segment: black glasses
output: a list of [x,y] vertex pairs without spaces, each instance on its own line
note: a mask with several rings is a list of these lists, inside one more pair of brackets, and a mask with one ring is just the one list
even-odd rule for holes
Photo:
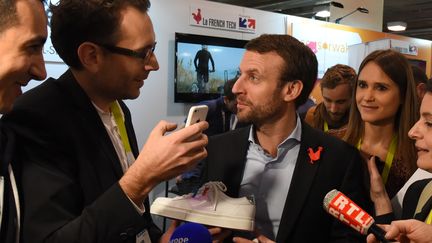
[[94,43],[100,46],[113,53],[119,54],[136,58],[141,59],[144,61],[148,61],[148,60],[153,53],[156,47],[156,42],[149,48],[147,48],[141,51],[136,51],[129,49],[115,46],[107,44],[104,44]]

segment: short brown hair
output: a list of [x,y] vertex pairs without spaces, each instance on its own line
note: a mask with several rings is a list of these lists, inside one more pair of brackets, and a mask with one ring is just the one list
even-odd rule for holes
[[[6,30],[18,24],[19,23],[16,6],[17,0],[1,0],[0,3],[0,34],[4,32]],[[43,0],[39,1],[43,4],[45,3],[45,0]]]
[[303,89],[300,95],[295,102],[296,107],[298,107],[306,102],[314,86],[317,77],[318,69],[318,63],[315,55],[310,48],[306,46],[295,38],[289,35],[264,34],[259,37],[252,40],[246,44],[245,48],[250,51],[255,51],[259,53],[265,53],[274,52],[284,59],[285,64],[282,68],[281,76],[280,78],[282,82],[291,82],[297,80],[301,81],[303,84]]
[[352,89],[355,84],[356,78],[356,74],[355,70],[351,67],[343,64],[337,64],[327,69],[320,83],[321,89],[324,88],[333,89],[337,86],[341,84],[349,84],[352,91]]
[[91,42],[109,44],[115,44],[118,40],[118,31],[120,23],[120,13],[126,6],[131,6],[145,13],[150,7],[150,0],[61,0],[58,5],[51,5],[50,9],[52,13],[51,22],[51,39],[54,47],[59,55],[68,66],[80,69],[82,65],[78,57],[77,50],[82,43],[87,41]]

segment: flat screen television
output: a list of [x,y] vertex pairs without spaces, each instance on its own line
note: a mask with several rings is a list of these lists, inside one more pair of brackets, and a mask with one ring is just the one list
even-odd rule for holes
[[226,81],[234,78],[239,75],[239,65],[245,51],[244,47],[247,41],[243,40],[180,33],[175,33],[175,75],[174,79],[175,85],[175,102],[180,103],[196,103],[202,101],[220,97],[223,92],[223,87]]

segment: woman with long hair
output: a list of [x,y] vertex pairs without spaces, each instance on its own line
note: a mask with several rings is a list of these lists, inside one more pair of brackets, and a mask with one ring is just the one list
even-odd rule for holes
[[[388,195],[391,198],[400,190],[416,169],[417,154],[413,141],[408,138],[408,132],[418,119],[418,101],[412,71],[407,60],[403,55],[392,50],[378,50],[369,54],[363,61],[360,66],[351,107],[348,126],[344,140],[358,148],[367,159],[374,156]],[[373,202],[374,195],[371,190],[371,197]]]
[[[389,232],[386,235],[388,239],[396,239],[402,242],[402,240],[413,242],[432,242],[432,178],[417,181],[410,185],[403,200],[402,217],[405,220],[392,222],[391,225],[384,226],[384,229]],[[427,81],[425,94],[422,101],[420,111],[420,118],[417,122],[411,129],[408,134],[411,139],[414,140],[418,153],[417,166],[422,169],[432,173],[432,80]],[[381,180],[379,180],[379,174],[377,170],[373,165],[371,159],[369,166],[371,173],[371,186],[376,191],[384,192],[384,186]],[[376,202],[383,205],[387,204],[387,208],[392,208],[388,197],[381,198],[377,198]],[[368,243],[376,243],[378,242],[373,235],[368,235]],[[376,211],[377,214],[387,213],[387,211]]]

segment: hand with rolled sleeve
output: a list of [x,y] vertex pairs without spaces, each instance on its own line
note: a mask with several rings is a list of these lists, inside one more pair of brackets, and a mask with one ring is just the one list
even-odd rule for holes
[[197,162],[203,159],[207,156],[207,152],[205,148],[208,142],[207,136],[201,132],[208,128],[208,123],[203,121],[167,135],[166,133],[174,130],[178,125],[162,121],[151,131],[148,139],[135,162],[131,166],[119,181],[120,187],[133,202],[139,205],[147,196],[150,191],[158,184],[163,181],[171,179],[185,171],[189,170],[195,166]]
[[[401,243],[428,243],[432,242],[432,226],[417,220],[411,219],[409,220],[402,220],[394,221],[389,225],[382,225],[381,227],[387,232],[385,236],[386,239],[395,239]],[[367,243],[380,243],[371,233],[367,238]]]

